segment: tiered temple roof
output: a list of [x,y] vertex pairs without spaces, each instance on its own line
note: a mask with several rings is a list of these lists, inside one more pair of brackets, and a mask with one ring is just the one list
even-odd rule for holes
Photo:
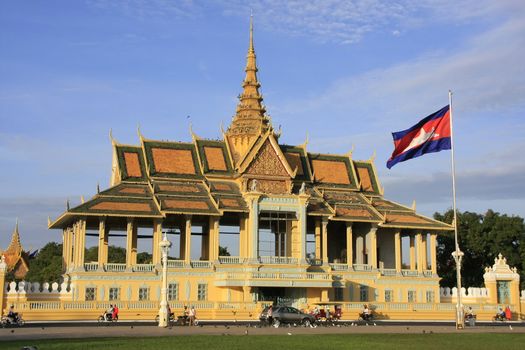
[[300,145],[279,145],[278,140],[262,102],[257,75],[256,57],[253,42],[253,22],[251,25],[245,77],[236,113],[222,140],[203,140],[192,134],[192,142],[172,142],[149,140],[140,135],[140,145],[121,145],[112,138],[113,156],[112,182],[110,188],[96,194],[92,199],[67,211],[55,221],[49,223],[50,228],[65,227],[78,216],[120,216],[124,217],[161,218],[174,214],[222,215],[226,212],[248,212],[248,206],[244,197],[249,191],[271,196],[308,195],[307,215],[329,217],[333,220],[373,223],[383,227],[416,228],[439,230],[450,230],[451,226],[417,214],[414,209],[384,199],[373,158],[366,160],[354,160],[351,153],[340,155],[311,153],[307,151],[307,143]]
[[28,258],[28,254],[24,251],[20,239],[18,220],[12,234],[11,241],[9,245],[6,250],[0,252],[0,257],[4,257],[8,272],[13,271],[16,278],[20,279],[24,278],[29,270]]

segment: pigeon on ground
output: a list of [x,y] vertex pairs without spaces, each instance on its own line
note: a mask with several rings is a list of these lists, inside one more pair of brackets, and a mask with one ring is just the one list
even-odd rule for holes
[[509,324],[509,329],[512,330],[513,330],[512,326],[510,325]]
[[291,336],[293,334],[289,332],[286,334]]
[[373,325],[376,326],[378,325],[374,322]]

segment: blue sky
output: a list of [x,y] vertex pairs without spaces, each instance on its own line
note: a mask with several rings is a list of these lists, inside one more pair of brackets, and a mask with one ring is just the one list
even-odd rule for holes
[[416,199],[418,211],[428,215],[451,208],[450,152],[443,152],[396,165],[391,171],[384,166],[393,149],[390,132],[405,129],[448,103],[447,90],[454,90],[458,209],[483,212],[490,208],[503,213],[525,216],[525,20],[525,4],[521,1],[461,0],[352,1],[325,0],[303,1],[170,1],[160,0],[108,1],[103,0],[51,1],[4,1],[0,3],[0,217],[0,248],[7,245],[17,216],[25,248],[37,248],[49,240],[60,240],[61,232],[47,230],[47,216],[56,217],[64,210],[67,197],[74,206],[83,194],[87,199],[96,192],[97,181],[103,189],[109,185],[111,161],[110,128],[118,142],[138,144],[137,124],[147,138],[189,141],[188,114],[199,137],[219,138],[221,122],[228,126],[240,93],[248,41],[248,28],[250,8],[255,16],[255,45],[264,100],[275,127],[283,126],[282,143],[301,144],[309,134],[309,151],[344,154],[354,147],[354,159],[368,159],[376,151],[376,163],[387,198],[409,205]]

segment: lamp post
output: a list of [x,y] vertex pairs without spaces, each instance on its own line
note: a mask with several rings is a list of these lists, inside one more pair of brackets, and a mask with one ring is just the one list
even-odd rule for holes
[[463,313],[464,313],[462,302],[461,271],[461,264],[464,253],[460,250],[458,245],[456,245],[456,250],[452,254],[456,264],[457,289],[457,293],[456,316],[456,329],[464,329],[464,317]]
[[164,234],[163,240],[159,244],[161,249],[162,257],[162,277],[161,298],[159,314],[159,327],[167,327],[168,325],[169,314],[168,310],[167,289],[167,265],[169,248],[171,247],[171,242],[167,238],[166,232]]

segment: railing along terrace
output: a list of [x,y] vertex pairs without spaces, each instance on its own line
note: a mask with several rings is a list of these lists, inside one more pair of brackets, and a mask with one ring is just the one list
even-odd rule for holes
[[104,265],[104,270],[110,272],[124,272],[126,269],[126,264],[122,263],[108,263]]
[[258,259],[259,263],[264,264],[295,264],[299,263],[297,258],[289,257],[268,256],[259,256]]
[[423,276],[428,277],[432,277],[433,275],[433,274],[432,270],[424,270],[423,272]]
[[137,272],[150,272],[154,271],[155,267],[155,265],[153,264],[137,264],[132,267],[132,271]]
[[168,260],[167,263],[167,267],[170,268],[184,268],[185,266],[185,261],[183,260]]
[[244,258],[242,258],[238,256],[219,256],[219,258],[218,259],[220,264],[242,264],[247,260]]
[[397,270],[395,269],[388,269],[382,268],[384,269],[380,269],[381,275],[386,276],[396,276],[397,274]]
[[410,270],[404,269],[401,271],[403,276],[408,277],[417,277],[419,274],[417,270]]
[[191,261],[190,264],[191,267],[194,268],[211,268],[213,265],[211,261]]
[[353,269],[356,271],[373,271],[373,269],[372,265],[364,264],[353,264]]
[[337,263],[330,263],[329,266],[333,269],[331,270],[338,271],[348,271],[352,269],[352,266],[348,265],[349,264]]
[[84,270],[88,272],[95,271],[97,271],[99,266],[98,262],[91,262],[87,263],[84,263]]

